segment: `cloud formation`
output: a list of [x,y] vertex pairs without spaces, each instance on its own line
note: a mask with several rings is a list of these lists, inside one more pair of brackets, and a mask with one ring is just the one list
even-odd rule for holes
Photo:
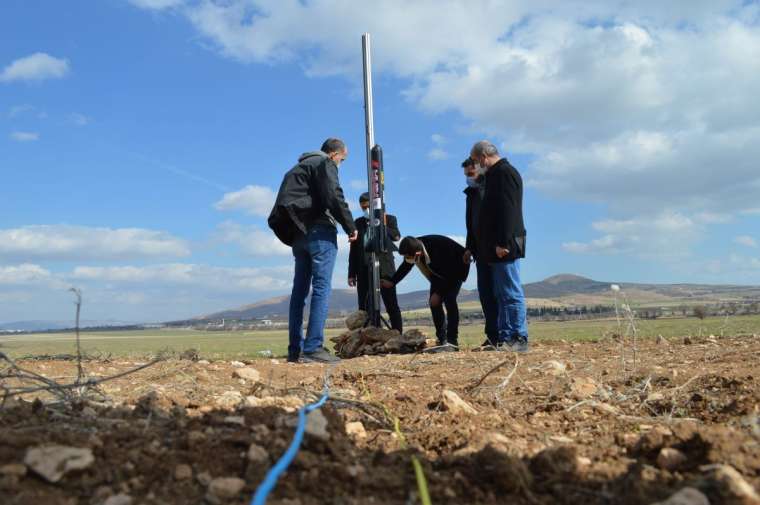
[[68,60],[56,58],[45,53],[38,52],[31,55],[17,59],[4,68],[0,75],[0,82],[31,81],[39,81],[65,77],[70,71]]
[[138,228],[123,228],[117,229],[68,225],[32,225],[11,229],[0,229],[0,259],[45,260],[114,260],[138,258],[171,257],[182,257],[190,254],[190,249],[186,242],[165,232]]
[[14,131],[10,135],[11,139],[17,142],[31,142],[39,140],[39,133],[35,132]]
[[239,210],[251,215],[262,217],[267,217],[271,211],[276,198],[276,193],[269,187],[254,185],[248,185],[240,190],[224,194],[221,200],[214,205],[214,208],[221,211],[228,211]]

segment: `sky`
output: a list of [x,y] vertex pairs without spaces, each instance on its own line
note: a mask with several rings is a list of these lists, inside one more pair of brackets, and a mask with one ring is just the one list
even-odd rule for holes
[[[402,235],[445,234],[461,241],[465,234],[462,162],[474,142],[489,138],[521,173],[525,183],[524,214],[529,237],[522,282],[534,282],[558,273],[573,273],[609,282],[760,284],[760,5],[757,1],[491,0],[311,0],[2,0],[0,14],[0,321],[64,320],[73,316],[72,286],[82,290],[84,319],[144,322],[187,318],[290,292],[293,262],[289,249],[278,242],[265,223],[281,179],[302,152],[317,150],[326,137],[344,138],[350,151],[339,175],[355,215],[366,181],[360,34],[372,33],[376,140],[385,150],[387,211],[397,215]],[[333,287],[347,288],[347,239],[342,233]],[[424,278],[414,273],[398,287],[401,292],[425,288]]]

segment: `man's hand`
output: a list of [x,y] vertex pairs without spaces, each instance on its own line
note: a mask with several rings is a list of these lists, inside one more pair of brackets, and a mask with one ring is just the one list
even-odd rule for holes
[[502,258],[506,257],[509,253],[509,251],[507,248],[503,248],[499,246],[496,246],[496,254],[498,258]]
[[472,261],[472,252],[469,250],[465,250],[463,257],[463,262],[466,264],[470,264]]
[[356,277],[349,277],[348,280],[348,284],[350,287],[354,287],[357,285],[357,281]]
[[382,288],[390,289],[396,286],[395,285],[393,282],[386,279],[381,279],[380,283]]
[[357,240],[358,236],[358,231],[355,230],[348,238],[349,242],[353,242]]

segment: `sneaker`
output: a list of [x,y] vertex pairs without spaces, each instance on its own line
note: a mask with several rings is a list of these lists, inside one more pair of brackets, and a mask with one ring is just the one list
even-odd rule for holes
[[527,338],[517,338],[512,342],[511,347],[514,352],[525,353],[529,352],[529,343]]
[[458,347],[448,343],[444,343],[446,344],[438,345],[434,347],[423,349],[422,353],[430,354],[437,353],[452,352],[456,352],[460,349]]
[[302,353],[302,361],[305,363],[336,363],[342,361],[339,357],[332,355],[326,348],[322,347],[313,352],[306,352]]

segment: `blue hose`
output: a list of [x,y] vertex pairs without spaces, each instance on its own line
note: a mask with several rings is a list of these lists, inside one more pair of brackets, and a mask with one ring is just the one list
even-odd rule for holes
[[276,485],[281,474],[285,472],[299,451],[304,435],[306,424],[306,414],[323,406],[326,402],[328,398],[327,385],[325,391],[321,398],[317,402],[305,406],[298,411],[298,422],[295,434],[289,447],[283,455],[269,471],[264,480],[257,489],[250,504],[252,505],[265,505],[268,495]]

